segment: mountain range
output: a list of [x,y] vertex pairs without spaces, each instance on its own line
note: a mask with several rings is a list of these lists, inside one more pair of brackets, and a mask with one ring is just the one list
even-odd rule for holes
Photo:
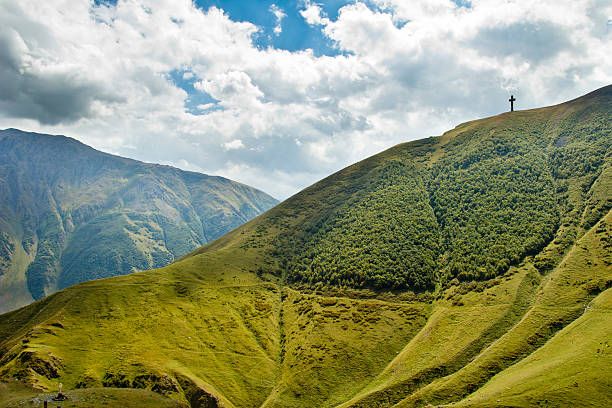
[[462,124],[442,135],[402,144],[339,171],[221,237],[159,269],[78,284],[0,317],[0,390],[11,397],[0,398],[0,406],[32,406],[63,383],[71,402],[133,406],[146,399],[149,407],[338,407],[520,407],[611,406],[612,316],[612,85],[560,105],[503,114]]
[[165,266],[181,256],[217,238],[277,204],[277,200],[256,189],[224,178],[184,171],[168,166],[145,163],[100,152],[72,138],[7,129],[0,132],[0,312],[11,310],[79,282]]

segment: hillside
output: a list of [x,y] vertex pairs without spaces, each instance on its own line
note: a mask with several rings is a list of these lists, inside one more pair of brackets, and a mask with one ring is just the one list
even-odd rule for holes
[[[83,395],[96,396],[101,387],[152,391],[192,407],[456,407],[612,406],[612,381],[608,373],[612,360],[612,137],[612,85],[572,101],[551,107],[508,113],[463,124],[441,136],[399,145],[328,177],[231,232],[163,268],[75,285],[0,318],[0,378],[17,379],[43,390],[53,390],[61,380],[75,401]],[[23,396],[4,405],[32,402],[36,391],[23,392]]]
[[259,190],[223,178],[182,171],[172,167],[144,163],[100,152],[71,138],[9,130],[0,131],[0,312],[11,310],[79,282],[165,266],[179,257],[215,239],[275,205],[277,201]]

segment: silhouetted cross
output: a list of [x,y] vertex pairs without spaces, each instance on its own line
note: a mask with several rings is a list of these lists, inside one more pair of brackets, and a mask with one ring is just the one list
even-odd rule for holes
[[511,97],[509,100],[509,101],[511,104],[511,112],[515,110],[514,109],[513,104],[515,100],[516,102],[516,100],[512,94]]

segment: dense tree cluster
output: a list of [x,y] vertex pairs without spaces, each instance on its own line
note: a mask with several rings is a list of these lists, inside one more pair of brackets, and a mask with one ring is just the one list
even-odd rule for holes
[[429,204],[429,197],[425,190],[422,176],[414,166],[392,160],[376,172],[378,182],[375,188],[357,200],[345,203],[317,227],[315,233],[307,240],[292,262],[289,278],[295,280],[345,285],[355,287],[372,286],[378,288],[424,288],[432,286],[439,247],[439,237],[436,220]]
[[431,184],[432,205],[441,226],[442,245],[445,262],[441,264],[444,275],[466,280],[491,278],[506,271],[510,265],[518,263],[525,255],[538,253],[552,238],[559,222],[559,218],[554,191],[554,183],[546,164],[546,156],[542,153],[529,148],[525,139],[508,135],[488,139],[468,150],[453,149],[433,170],[433,180]]

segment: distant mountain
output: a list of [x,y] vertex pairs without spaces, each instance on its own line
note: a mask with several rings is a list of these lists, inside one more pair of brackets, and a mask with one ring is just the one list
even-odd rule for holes
[[[132,401],[151,391],[168,398],[160,406],[279,408],[470,407],[612,407],[610,368],[612,361],[612,169],[612,85],[572,101],[546,108],[511,112],[462,124],[440,136],[401,144],[333,174],[227,234],[163,268],[78,284],[23,308],[0,316],[0,377],[8,381],[2,387],[18,390],[24,383],[42,390],[56,389],[60,380],[70,396],[101,402],[100,394]],[[27,390],[12,402],[26,404],[38,391]]]
[[30,133],[9,129],[0,131],[0,313],[24,305],[75,283],[164,266],[192,250],[217,238],[277,204],[277,200],[256,189],[224,178],[183,171],[172,167],[145,163],[100,152],[69,137]]

